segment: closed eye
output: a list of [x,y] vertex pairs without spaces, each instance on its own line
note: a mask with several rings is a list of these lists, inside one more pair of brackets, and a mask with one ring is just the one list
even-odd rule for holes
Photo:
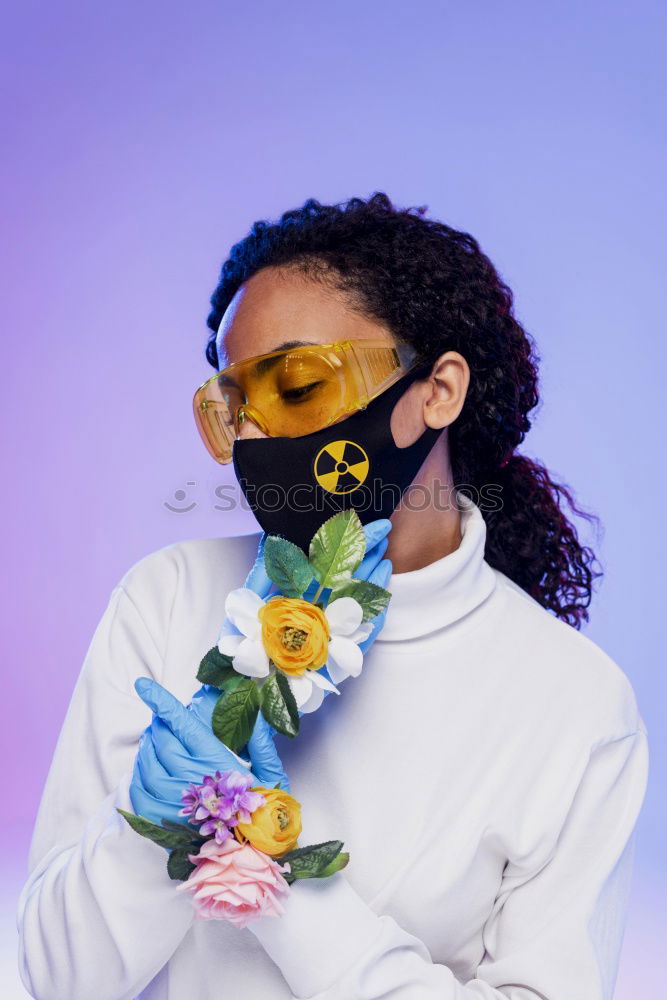
[[325,383],[321,380],[319,380],[306,385],[295,387],[283,390],[281,394],[286,401],[295,402],[300,401],[319,386]]

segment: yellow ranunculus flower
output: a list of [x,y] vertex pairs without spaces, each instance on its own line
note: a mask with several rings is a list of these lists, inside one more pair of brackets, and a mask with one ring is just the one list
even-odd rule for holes
[[318,607],[304,600],[295,598],[272,597],[257,611],[262,625],[262,641],[266,652],[277,668],[289,675],[301,677],[308,669],[317,670],[326,663],[330,635],[327,620],[323,611]]
[[251,823],[240,822],[233,830],[236,837],[241,842],[247,840],[257,849],[272,857],[280,856],[295,848],[302,828],[300,803],[288,793],[278,788],[268,790],[262,787],[255,787],[251,790],[264,796],[266,803],[251,813]]

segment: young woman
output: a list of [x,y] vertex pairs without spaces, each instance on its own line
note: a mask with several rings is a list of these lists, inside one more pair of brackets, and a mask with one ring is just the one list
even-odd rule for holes
[[193,907],[166,874],[164,851],[132,831],[116,808],[173,817],[180,803],[177,792],[203,764],[188,734],[206,718],[207,691],[199,690],[192,666],[217,639],[227,593],[242,585],[255,560],[261,535],[184,541],[153,552],[126,571],[93,637],[64,723],[41,802],[19,909],[20,963],[25,986],[40,1000],[258,1000],[291,996],[321,1000],[611,1000],[627,910],[635,827],[648,778],[647,734],[624,671],[577,629],[587,618],[596,561],[564,511],[571,494],[545,468],[517,453],[538,400],[536,361],[531,340],[512,313],[512,295],[473,237],[377,194],[330,207],[311,199],[273,224],[259,222],[232,250],[212,299],[207,357],[217,373],[196,395],[197,419],[208,448],[219,462],[231,462],[263,529],[302,544],[337,506],[355,506],[365,525],[372,557],[366,572],[383,574],[392,596],[386,619],[376,621],[360,673],[324,699],[326,678],[299,692],[304,724],[296,740],[257,732],[242,758],[258,773],[280,774],[303,806],[303,844],[339,837],[352,857],[348,867],[328,878],[294,882],[281,917],[264,916],[241,930],[221,920],[195,921]]

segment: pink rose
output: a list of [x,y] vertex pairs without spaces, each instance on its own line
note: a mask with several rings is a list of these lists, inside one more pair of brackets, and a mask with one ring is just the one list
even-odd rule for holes
[[221,844],[212,839],[205,841],[197,855],[188,855],[196,867],[188,878],[176,887],[176,891],[192,892],[192,901],[199,916],[206,919],[225,919],[240,927],[244,927],[252,920],[264,915],[278,916],[285,912],[279,897],[289,893],[289,886],[280,873],[291,871],[289,863],[280,864],[248,843],[242,844],[233,837]]

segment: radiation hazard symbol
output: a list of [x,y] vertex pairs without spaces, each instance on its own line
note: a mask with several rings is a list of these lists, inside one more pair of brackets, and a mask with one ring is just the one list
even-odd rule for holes
[[351,492],[362,484],[368,475],[369,467],[369,460],[365,451],[358,445],[351,441],[339,440],[328,444],[319,451],[315,459],[313,468],[315,477],[319,485],[328,492],[335,494],[345,494]]

